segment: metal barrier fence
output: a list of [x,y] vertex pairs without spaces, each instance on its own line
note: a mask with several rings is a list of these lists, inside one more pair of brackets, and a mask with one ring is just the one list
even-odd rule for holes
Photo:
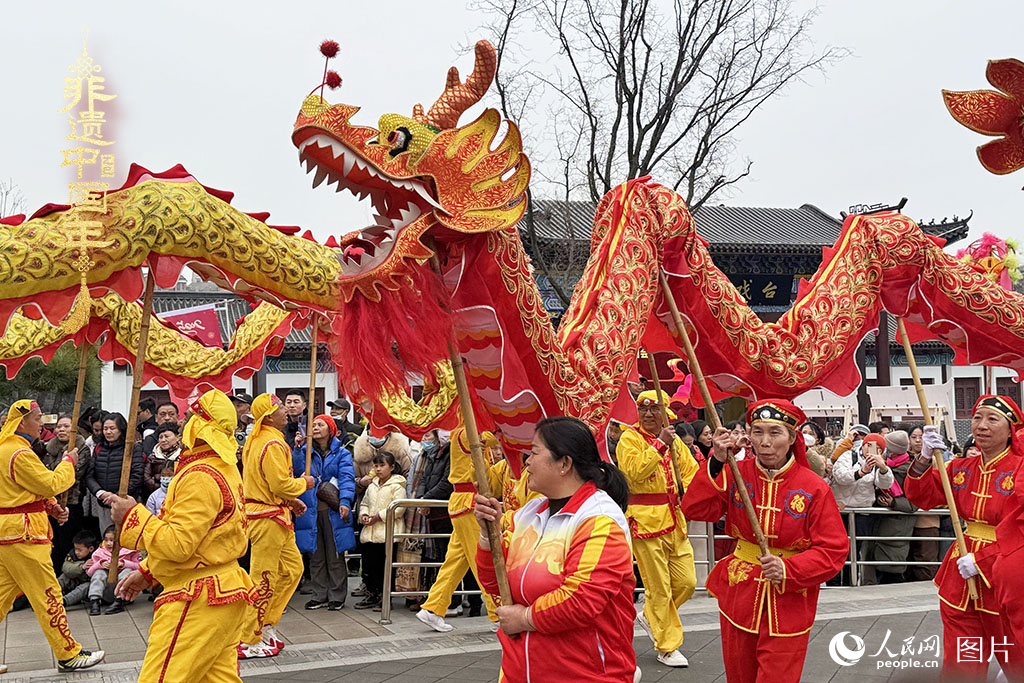
[[[443,500],[413,499],[400,499],[392,502],[385,511],[385,560],[381,616],[379,623],[383,625],[391,624],[391,597],[426,596],[429,590],[407,591],[392,591],[394,567],[440,567],[443,562],[398,562],[394,560],[395,543],[406,538],[450,538],[451,534],[443,533],[394,533],[394,524],[398,511],[413,508],[447,507],[448,502]],[[955,537],[929,536],[857,536],[855,515],[918,516],[932,515],[949,517],[949,511],[945,509],[904,513],[882,508],[846,508],[840,512],[846,517],[850,544],[848,557],[844,565],[850,567],[851,584],[855,587],[861,585],[863,567],[869,566],[897,564],[892,561],[860,560],[857,550],[862,543],[870,541],[900,541],[955,542]],[[705,590],[704,579],[716,562],[714,542],[718,540],[732,540],[732,536],[713,534],[714,523],[690,522],[688,536],[694,551],[694,567],[704,567],[704,573],[698,572],[698,591]],[[942,559],[941,553],[937,561],[902,561],[898,564],[912,566],[940,566]],[[457,590],[452,595],[480,595],[480,591]],[[705,529],[705,533],[695,533],[702,524]]]

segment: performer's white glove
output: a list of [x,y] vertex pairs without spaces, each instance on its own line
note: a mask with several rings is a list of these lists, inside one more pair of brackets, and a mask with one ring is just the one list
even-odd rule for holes
[[957,566],[960,573],[963,578],[966,579],[979,575],[979,571],[975,563],[974,557],[974,553],[970,553],[957,560]]
[[922,454],[931,457],[932,452],[937,449],[941,451],[946,451],[946,443],[934,425],[929,425],[924,427],[922,441]]

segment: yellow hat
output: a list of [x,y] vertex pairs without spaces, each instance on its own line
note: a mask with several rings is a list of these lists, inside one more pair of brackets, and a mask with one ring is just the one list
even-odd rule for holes
[[[659,402],[658,390],[645,390],[638,395],[636,401],[637,405],[652,405],[660,403]],[[676,415],[672,410],[667,408],[669,398],[665,392],[661,391],[661,397],[663,397],[665,401],[667,413],[670,421],[674,421],[676,419]]]
[[237,461],[237,443],[233,436],[237,425],[237,413],[234,406],[224,392],[214,389],[203,394],[190,408],[194,414],[189,420],[184,429],[183,438],[186,447],[193,448],[197,442],[202,441],[214,449],[221,459],[228,464],[234,465]]
[[7,418],[0,433],[0,441],[4,440],[15,433],[24,417],[34,410],[41,413],[41,409],[36,401],[27,399],[23,399],[16,402],[11,406],[8,412]]
[[254,419],[253,425],[243,451],[243,460],[246,459],[249,449],[254,437],[262,430],[264,418],[274,413],[282,404],[279,398],[275,394],[265,393],[256,397],[253,401],[250,407],[250,412]]

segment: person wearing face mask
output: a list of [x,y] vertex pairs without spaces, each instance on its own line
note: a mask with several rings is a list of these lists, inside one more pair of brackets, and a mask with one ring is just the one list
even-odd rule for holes
[[[243,450],[243,486],[245,493],[245,514],[248,521],[247,531],[251,546],[250,574],[266,602],[262,609],[247,610],[237,657],[241,659],[275,656],[285,645],[276,628],[284,609],[299,583],[303,569],[302,559],[296,544],[293,512],[300,516],[307,512],[306,506],[298,497],[315,486],[314,478],[306,474],[293,478],[291,450],[287,447],[282,429],[287,425],[287,413],[276,395],[264,393],[252,402],[253,428]],[[233,414],[233,424],[238,418]]]
[[[465,428],[461,427],[452,432],[450,446],[450,468],[448,480],[454,488],[448,502],[448,514],[451,520],[453,530],[442,566],[416,618],[437,632],[450,632],[453,627],[444,620],[454,592],[469,569],[477,576],[476,551],[477,525],[472,514],[476,492],[473,467],[468,439]],[[489,595],[484,594],[484,604],[492,625],[497,623],[495,606]],[[489,432],[482,432],[480,436],[483,447],[489,448],[498,444],[497,439]]]
[[182,451],[178,433],[179,427],[176,422],[165,422],[160,424],[154,433],[157,441],[151,452],[145,459],[144,481],[146,490],[151,493],[156,492],[161,486],[161,477],[167,463],[172,463],[171,472]]
[[174,474],[176,464],[176,460],[164,460],[159,479],[159,487],[149,495],[146,501],[146,509],[155,516],[159,516],[166,498],[167,491]]
[[[355,483],[355,497],[352,510],[357,510],[367,489],[373,478],[373,458],[380,453],[388,453],[392,455],[403,474],[409,472],[411,465],[411,453],[408,438],[397,432],[390,432],[381,437],[371,435],[368,429],[356,439],[352,452]],[[364,597],[366,589],[365,582],[362,582],[358,588],[351,592],[351,597]],[[355,529],[357,540],[360,536],[358,523]]]
[[[1019,430],[1024,426],[1024,414],[1012,399],[995,395],[982,395],[975,404],[970,430],[980,453],[949,462],[947,472],[957,512],[966,525],[965,537],[968,553],[962,557],[955,544],[946,554],[933,581],[938,587],[944,636],[943,674],[979,680],[986,676],[993,643],[1024,643],[1024,622],[1020,593],[1020,567],[1024,557],[1024,535],[1019,528],[1022,512],[1020,489],[1015,487],[1015,476],[1024,461],[1024,440]],[[921,448],[910,466],[905,482],[906,497],[924,510],[947,505],[939,474],[932,466],[932,452],[938,450],[945,451],[945,442],[933,425],[922,428]],[[1022,653],[1018,645],[1010,650],[1010,656],[996,655],[997,660],[1011,680],[1023,680]],[[978,662],[961,662],[957,645],[963,637],[974,637],[982,644]],[[978,594],[977,600],[970,597],[966,579],[973,576]]]
[[[20,400],[12,404],[0,433],[0,538],[6,540],[0,546],[0,623],[5,618],[15,598],[22,593],[26,595],[62,672],[90,668],[104,659],[104,652],[84,650],[71,634],[62,600],[62,593],[50,556],[51,528],[46,516],[53,515],[59,523],[67,522],[68,512],[54,498],[74,483],[77,452],[73,449],[62,456],[62,462],[52,471],[47,469],[31,450],[30,443],[38,438],[42,425],[42,413],[36,401]],[[0,674],[8,668],[0,663]]]
[[717,563],[705,582],[709,592],[718,599],[725,672],[730,683],[748,683],[770,680],[780,683],[795,683],[800,680],[821,584],[841,570],[849,551],[849,539],[832,491],[823,479],[810,470],[806,459],[805,442],[795,430],[807,420],[802,411],[788,400],[768,399],[750,404],[747,414],[752,455],[737,464],[768,543],[768,554],[762,556],[730,470],[725,467],[729,450],[737,446],[730,432],[723,428],[715,433],[713,455],[693,479],[683,501],[683,510],[690,519],[714,521],[726,514],[726,528],[738,538],[735,551]]

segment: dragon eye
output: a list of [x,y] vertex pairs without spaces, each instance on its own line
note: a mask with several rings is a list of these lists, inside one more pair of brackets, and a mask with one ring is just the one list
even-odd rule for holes
[[388,133],[387,140],[392,147],[389,154],[393,157],[407,150],[412,138],[411,132],[405,127],[400,127]]

